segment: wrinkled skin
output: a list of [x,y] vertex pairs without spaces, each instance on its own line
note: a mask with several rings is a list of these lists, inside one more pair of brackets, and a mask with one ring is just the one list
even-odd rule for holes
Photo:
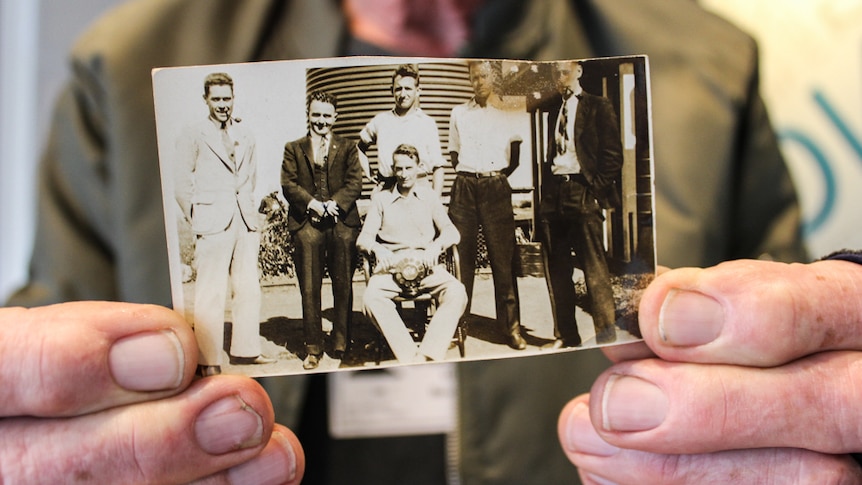
[[0,483],[62,483],[84,481],[95,483],[299,483],[304,471],[304,454],[292,431],[273,422],[273,408],[265,391],[252,379],[234,376],[218,376],[193,380],[198,355],[193,332],[179,314],[160,306],[82,301],[32,309],[0,308],[0,443]]
[[687,268],[663,272],[645,291],[640,306],[640,324],[645,342],[607,348],[606,355],[617,363],[598,378],[589,394],[578,396],[561,411],[558,429],[562,447],[587,484],[762,483],[862,483],[862,470],[848,454],[862,449],[862,418],[857,409],[862,397],[859,372],[862,367],[862,333],[858,330],[862,317],[862,266],[842,261],[822,261],[806,265],[753,261],[734,261],[706,269]]

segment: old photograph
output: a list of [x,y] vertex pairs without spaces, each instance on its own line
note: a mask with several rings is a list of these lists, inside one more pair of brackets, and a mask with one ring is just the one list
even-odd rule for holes
[[166,68],[153,71],[158,143],[174,305],[194,328],[199,348],[199,373],[263,376],[539,355],[638,341],[637,310],[641,292],[655,276],[654,191],[648,59],[637,56],[544,62],[498,60],[359,57]]

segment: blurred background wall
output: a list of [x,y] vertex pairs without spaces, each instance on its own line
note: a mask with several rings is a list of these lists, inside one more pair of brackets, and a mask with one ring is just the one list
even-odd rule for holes
[[[842,247],[862,248],[862,231],[857,227],[862,199],[862,27],[862,0],[700,0],[703,5],[739,25],[757,39],[761,48],[763,92],[800,193],[806,222],[806,238],[814,256]],[[122,0],[0,0],[0,301],[25,280],[33,229],[35,169],[51,110],[59,87],[67,76],[66,53],[73,40],[95,16]]]
[[42,141],[45,137],[52,107],[61,85],[68,75],[66,55],[72,42],[95,17],[122,0],[0,0],[0,303],[17,286],[25,281],[33,233],[33,221],[35,210],[35,173]]
[[862,229],[859,225],[862,206],[862,0],[700,0],[704,6],[731,20],[757,40],[760,48],[762,90],[795,183],[799,189],[806,223],[806,237],[812,256],[817,257],[843,247],[862,248]]

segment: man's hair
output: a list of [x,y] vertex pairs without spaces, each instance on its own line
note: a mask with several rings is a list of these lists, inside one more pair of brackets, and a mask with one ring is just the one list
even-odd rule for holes
[[416,86],[418,86],[420,81],[420,77],[419,72],[417,65],[413,64],[402,64],[397,67],[394,72],[392,76],[392,85],[394,85],[396,78],[400,76],[403,77],[411,77],[415,79]]
[[468,75],[473,69],[477,69],[484,66],[487,66],[491,74],[492,91],[496,93],[502,92],[504,80],[502,72],[502,63],[497,60],[489,60],[472,60],[468,62]]
[[309,93],[307,97],[306,106],[307,113],[313,100],[326,103],[331,104],[337,112],[337,97],[329,92],[318,90],[316,90]]
[[233,79],[226,73],[222,72],[210,73],[212,74],[207,75],[204,81],[204,95],[207,96],[209,95],[211,86],[218,85],[225,85],[230,87],[233,92],[233,85],[234,87]]
[[561,65],[563,65],[580,66],[583,70],[583,63],[579,60],[560,60],[562,61],[557,61],[553,62],[553,68],[555,71],[558,70]]
[[418,151],[414,146],[407,144],[399,144],[393,152],[393,163],[395,155],[405,155],[414,160],[418,166],[419,160],[419,155]]
[[474,60],[468,61],[468,71],[473,68],[482,66],[487,65],[498,81],[502,80],[502,63],[497,60]]

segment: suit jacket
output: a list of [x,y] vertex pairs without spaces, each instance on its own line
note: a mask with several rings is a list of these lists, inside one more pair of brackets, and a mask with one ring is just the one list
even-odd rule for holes
[[189,128],[179,140],[177,146],[176,181],[175,195],[184,215],[191,222],[194,233],[200,235],[213,234],[225,230],[233,217],[235,207],[239,207],[243,221],[249,230],[258,230],[260,217],[254,197],[256,178],[255,146],[253,137],[235,121],[230,130],[234,143],[234,160],[230,158],[224,145],[219,128],[208,118]]
[[[104,299],[171,304],[150,72],[153,67],[258,61],[272,24],[280,26],[283,59],[338,56],[346,25],[336,0],[134,0],[105,16],[84,34],[72,52],[73,77],[59,99],[50,141],[42,159],[37,229],[29,282],[10,302],[26,306],[79,299]],[[672,267],[709,265],[728,259],[769,254],[777,260],[805,260],[795,193],[757,90],[757,53],[752,38],[688,0],[544,0],[492,2],[477,14],[476,25],[496,26],[482,31],[465,51],[466,56],[545,60],[640,54],[650,55],[655,158],[658,263]],[[463,484],[474,485],[577,482],[575,470],[562,453],[556,435],[558,412],[569,398],[589,390],[594,378],[609,365],[601,352],[591,350],[544,356],[483,362],[466,362],[459,365],[459,464]],[[297,377],[261,380],[273,398],[277,420],[287,426],[296,426],[307,380]],[[702,167],[709,166],[711,177],[703,177]]]
[[[335,201],[339,208],[339,220],[350,227],[359,227],[361,223],[356,203],[362,189],[362,171],[358,156],[358,149],[353,141],[332,134],[326,164],[326,175],[331,200]],[[310,135],[285,144],[281,181],[284,194],[290,205],[288,212],[288,230],[293,231],[300,229],[308,220],[307,206],[316,192],[313,161],[314,158]]]
[[[574,123],[574,144],[581,171],[588,183],[591,191],[603,208],[618,207],[621,203],[616,182],[620,175],[623,159],[619,123],[611,102],[606,98],[593,95],[583,91],[578,102]],[[541,211],[544,213],[553,212],[557,206],[557,179],[551,176],[551,167],[556,156],[555,143],[556,126],[563,100],[562,96],[557,96],[552,102],[549,114],[548,131],[548,156],[546,162],[542,164],[543,178]]]

